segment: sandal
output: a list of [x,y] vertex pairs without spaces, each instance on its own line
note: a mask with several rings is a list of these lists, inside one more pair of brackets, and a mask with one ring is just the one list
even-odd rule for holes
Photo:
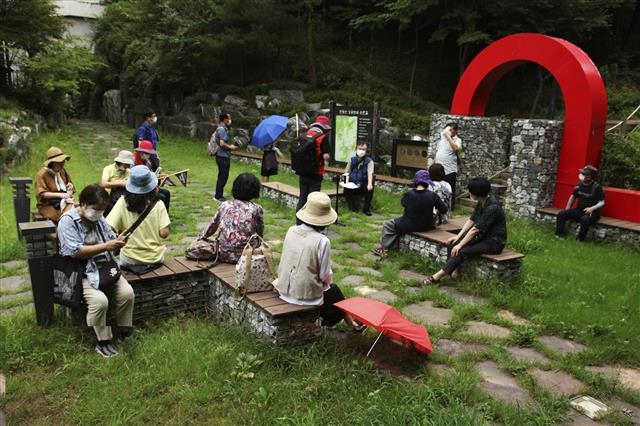
[[386,256],[387,252],[388,251],[381,247],[378,247],[372,250],[372,254],[376,256],[382,257]]
[[361,323],[357,321],[354,321],[355,325],[356,324],[352,331],[355,333],[361,333],[365,331],[368,328],[367,325]]
[[422,280],[422,285],[427,286],[425,285],[430,285],[439,283],[441,281],[436,279],[432,276],[429,276]]

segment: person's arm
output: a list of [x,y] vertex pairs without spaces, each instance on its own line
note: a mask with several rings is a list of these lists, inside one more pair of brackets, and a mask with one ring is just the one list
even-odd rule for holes
[[567,210],[571,209],[572,206],[576,198],[574,194],[572,194],[569,198],[567,204],[565,208]]
[[479,233],[479,229],[474,226],[472,226],[470,230],[465,234],[463,239],[461,241],[454,245],[451,252],[452,256],[457,256],[462,248],[470,241],[474,239]]
[[469,230],[473,227],[475,223],[470,219],[467,219],[462,228],[457,234],[456,236],[452,237],[447,241],[448,245],[450,245],[456,242],[461,237],[467,234]]
[[166,239],[170,234],[169,228],[167,227],[160,229],[159,234],[160,237],[164,239]]
[[597,186],[599,187],[595,190],[598,191],[597,196],[599,200],[596,204],[590,207],[584,208],[584,212],[590,215],[592,215],[594,211],[601,209],[605,204],[604,196],[604,192],[601,187]]
[[258,208],[254,214],[254,218],[253,222],[254,232],[258,234],[261,237],[265,236],[264,235],[264,221],[263,217],[264,215],[264,211],[262,207],[258,205]]
[[445,205],[438,195],[437,195],[433,198],[435,198],[435,206],[438,211],[442,214],[445,214],[448,210],[448,206]]
[[367,191],[372,191],[373,189],[373,182],[374,168],[374,164],[373,160],[368,164],[367,173]]
[[345,168],[344,172],[345,174],[345,183],[347,183],[350,181],[349,176],[349,175],[351,171],[351,164],[352,160],[349,160],[346,165]]
[[331,268],[331,249],[330,240],[325,237],[320,240],[317,253],[318,253],[319,275],[320,280],[327,286],[333,282],[333,276]]
[[331,158],[330,154],[331,150],[330,140],[329,139],[328,134],[324,134],[324,135],[321,139],[321,147],[322,157],[324,161],[329,161]]
[[109,251],[113,252],[119,250],[126,245],[126,237],[124,234],[120,234],[116,239],[110,240],[106,242],[93,245],[83,245],[75,254],[70,256],[76,259],[88,259],[97,255],[104,252]]
[[454,138],[453,136],[452,138],[451,132],[449,128],[446,128],[442,133],[442,134],[448,142],[451,148],[451,149],[454,153],[457,152],[458,148],[459,148]]
[[[220,130],[217,136],[218,140],[218,142],[221,148],[228,151],[232,151],[238,149],[238,147],[233,144],[232,145],[229,141],[230,135],[227,129],[226,134],[226,136],[224,130],[220,129]],[[228,139],[224,139],[225,136]],[[218,130],[215,131],[218,132]]]
[[220,211],[218,210],[212,219],[208,226],[201,234],[198,238],[200,240],[207,238],[212,235],[216,232],[220,224],[221,217],[220,216]]
[[154,207],[150,213],[153,214],[155,209],[159,217],[159,225],[160,229],[159,232],[159,236],[164,239],[168,237],[170,233],[168,228],[171,222],[165,207],[164,203],[160,201],[157,201]]

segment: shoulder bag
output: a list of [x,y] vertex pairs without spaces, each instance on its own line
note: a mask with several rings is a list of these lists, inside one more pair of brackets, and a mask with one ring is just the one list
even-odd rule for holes
[[[257,234],[253,234],[247,242],[235,269],[236,299],[243,299],[249,293],[268,291],[273,289],[272,282],[276,276],[272,253],[270,248],[266,242]],[[250,243],[257,239],[260,243],[260,247],[254,248]]]

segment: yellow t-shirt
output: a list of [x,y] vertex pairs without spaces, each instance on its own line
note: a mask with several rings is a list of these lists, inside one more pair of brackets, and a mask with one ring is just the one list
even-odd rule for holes
[[[123,171],[118,169],[118,168],[114,162],[104,168],[102,174],[102,181],[106,181],[112,183],[124,183],[129,177],[130,173],[130,169],[128,168]],[[112,188],[107,188],[107,191],[110,192]]]
[[[144,220],[129,237],[127,244],[123,247],[121,251],[125,256],[142,264],[148,264],[159,263],[163,261],[166,248],[162,239],[159,234],[160,230],[170,225],[170,220],[163,201],[158,201]],[[116,203],[106,219],[110,226],[120,232],[124,231],[130,227],[138,218],[140,214],[127,210],[125,198],[121,197]]]

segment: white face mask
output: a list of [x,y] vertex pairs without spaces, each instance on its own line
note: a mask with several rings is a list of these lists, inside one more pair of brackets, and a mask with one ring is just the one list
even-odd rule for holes
[[366,152],[366,150],[358,149],[356,150],[356,154],[358,157],[362,157],[365,156]]
[[96,222],[103,216],[104,210],[98,210],[91,208],[84,208],[84,217],[88,220],[92,222]]
[[578,176],[580,182],[583,182],[585,178],[585,174],[584,176],[581,172]]
[[154,116],[153,118],[152,116],[152,122],[153,124],[157,123],[158,118],[156,117],[158,116]]

